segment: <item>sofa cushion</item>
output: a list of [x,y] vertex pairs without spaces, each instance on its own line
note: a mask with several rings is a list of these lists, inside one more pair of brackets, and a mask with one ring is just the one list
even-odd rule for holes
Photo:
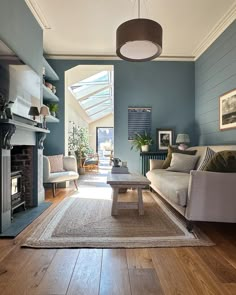
[[206,164],[205,171],[220,172],[228,172],[235,173],[236,171],[236,151],[223,151],[216,153],[207,165]]
[[56,172],[60,172],[64,171],[63,166],[63,156],[61,153],[60,155],[48,156],[48,159],[50,163],[50,169],[51,167],[50,172],[52,173]]
[[216,152],[214,152],[211,148],[207,147],[203,157],[202,158],[198,166],[197,170],[202,171],[206,170],[205,169],[205,168],[211,159],[212,159]]
[[73,171],[66,171],[62,172],[59,172],[51,173],[47,182],[50,183],[56,182],[54,183],[68,181],[76,179],[78,179],[78,173],[77,173]]
[[166,199],[168,199],[172,202],[176,203],[177,205],[184,206],[187,204],[188,187],[190,174],[186,173],[174,172],[162,169],[155,169],[150,171],[146,174],[148,179],[151,181],[151,185],[153,185],[164,195]]
[[190,173],[191,170],[195,170],[194,169],[199,158],[198,156],[189,155],[177,153],[172,153],[172,161],[171,159],[170,167],[167,168],[168,171],[172,171],[179,172]]
[[179,153],[183,154],[194,155],[196,154],[196,150],[179,150],[178,148],[171,146],[169,146],[168,149],[168,153],[166,158],[162,166],[162,169],[165,169],[169,167],[171,162],[172,157],[172,153]]

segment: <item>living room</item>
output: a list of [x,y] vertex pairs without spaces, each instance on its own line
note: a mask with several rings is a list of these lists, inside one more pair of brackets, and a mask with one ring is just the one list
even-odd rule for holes
[[[156,129],[173,130],[173,146],[178,134],[188,134],[190,139],[189,146],[236,146],[236,128],[224,129],[220,128],[220,97],[234,90],[236,82],[236,4],[234,0],[181,1],[180,3],[150,0],[136,1],[127,0],[117,1],[88,1],[0,0],[0,40],[42,79],[44,59],[59,77],[54,83],[58,100],[57,123],[46,122],[48,129],[24,126],[25,122],[16,123],[16,133],[13,126],[6,133],[5,128],[6,122],[1,121],[1,196],[8,183],[3,186],[7,172],[10,162],[4,162],[11,154],[11,145],[15,156],[20,145],[28,148],[22,151],[22,161],[30,161],[23,156],[31,155],[33,165],[28,168],[32,173],[28,175],[31,192],[36,198],[29,201],[28,206],[33,205],[40,208],[40,204],[51,203],[53,205],[43,205],[42,214],[14,239],[0,239],[0,294],[7,294],[236,294],[236,238],[235,223],[213,222],[202,222],[195,224],[207,238],[205,245],[178,247],[164,246],[126,246],[122,244],[92,247],[88,245],[67,247],[42,245],[33,233],[42,225],[39,231],[42,235],[46,225],[45,220],[50,226],[53,219],[52,212],[60,211],[64,200],[72,193],[80,194],[81,200],[86,200],[87,194],[95,196],[93,206],[90,199],[90,215],[86,215],[89,222],[94,217],[99,218],[98,199],[102,200],[104,209],[110,198],[111,188],[106,183],[106,176],[92,173],[98,182],[97,187],[90,178],[90,187],[79,177],[79,191],[74,191],[74,187],[58,188],[54,198],[51,189],[43,186],[42,180],[43,170],[42,163],[43,156],[68,155],[68,145],[67,141],[69,120],[75,122],[70,116],[70,111],[66,111],[68,83],[65,77],[68,70],[81,66],[111,66],[114,70],[114,156],[127,163],[130,172],[140,174],[141,153],[131,150],[132,142],[128,140],[128,108],[151,108],[151,136],[154,141],[152,152],[157,152]],[[136,16],[141,1],[141,16],[159,22],[163,29],[163,53],[153,61],[135,62],[124,61],[116,56],[116,30],[120,24]],[[121,217],[130,218],[123,212],[114,218],[109,212],[108,221],[112,220],[109,227],[104,221],[104,238],[114,225],[114,229],[120,233],[121,227],[115,228],[117,220]],[[143,189],[144,205],[144,217],[153,201],[149,198],[151,193]],[[7,215],[1,215],[1,228],[7,217],[6,228],[11,222],[11,211],[8,207]],[[141,218],[134,209],[131,215],[130,227]],[[64,219],[66,226],[73,223],[72,232],[76,232],[78,223],[68,218]],[[83,203],[81,212],[89,212],[87,204]],[[26,240],[30,237],[34,247],[27,247]],[[71,206],[71,214],[80,214],[79,210]],[[130,198],[136,197],[136,190],[129,190]],[[181,227],[187,236],[192,238],[191,233]],[[147,243],[153,239],[143,233]],[[171,229],[171,223],[164,220],[162,224],[168,224]],[[57,232],[60,236],[61,227],[57,226]],[[34,105],[41,107],[37,100]],[[93,133],[93,144],[96,139]],[[4,207],[1,202],[1,213]]]

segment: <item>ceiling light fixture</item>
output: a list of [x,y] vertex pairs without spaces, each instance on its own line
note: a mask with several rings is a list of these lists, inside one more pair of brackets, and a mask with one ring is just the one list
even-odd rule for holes
[[161,54],[162,50],[162,28],[160,24],[150,19],[140,18],[140,0],[138,0],[138,19],[132,19],[123,23],[117,28],[116,35],[116,53],[121,59],[129,61],[148,61],[153,59],[157,57]]

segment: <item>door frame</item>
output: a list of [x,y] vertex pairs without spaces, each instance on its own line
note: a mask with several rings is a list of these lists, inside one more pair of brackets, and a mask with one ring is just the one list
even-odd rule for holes
[[105,127],[99,126],[101,127],[96,127],[96,153],[98,153],[98,129],[101,128],[105,128],[103,129],[108,128],[113,128],[113,145],[114,143],[114,127],[108,126],[110,127],[106,126],[103,126]]

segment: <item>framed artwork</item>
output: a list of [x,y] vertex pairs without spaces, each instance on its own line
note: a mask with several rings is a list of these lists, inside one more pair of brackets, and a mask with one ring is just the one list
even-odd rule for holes
[[173,144],[173,130],[171,129],[156,129],[156,134],[157,150],[162,151],[164,151],[168,149],[168,146]]
[[230,91],[226,93],[225,93],[219,97],[219,113],[220,119],[219,117],[220,126],[220,130],[224,130],[232,128],[236,128],[236,89],[234,89]]
[[141,134],[145,132],[145,131],[149,134],[151,134],[152,114],[152,108],[150,107],[128,107],[128,140],[132,140],[136,137],[134,136],[138,133]]

